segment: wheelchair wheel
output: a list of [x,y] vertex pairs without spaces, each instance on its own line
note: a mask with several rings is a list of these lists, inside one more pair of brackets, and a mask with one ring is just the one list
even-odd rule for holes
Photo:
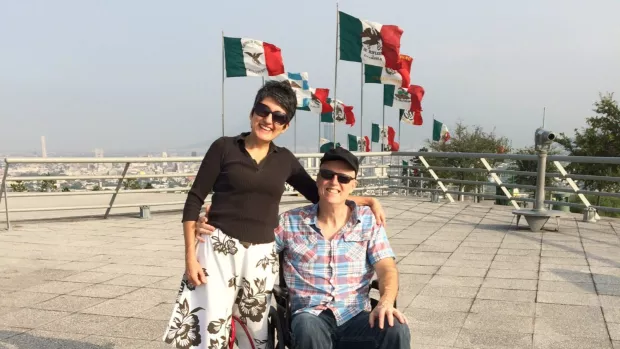
[[283,329],[278,312],[272,305],[269,310],[268,321],[268,348],[273,349],[285,349],[285,346]]

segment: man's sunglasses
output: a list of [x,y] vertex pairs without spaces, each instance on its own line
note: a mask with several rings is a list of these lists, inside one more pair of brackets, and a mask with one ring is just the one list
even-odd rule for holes
[[254,112],[259,116],[264,118],[271,114],[273,122],[281,125],[285,125],[289,123],[290,119],[288,115],[284,113],[277,111],[272,112],[269,107],[259,102],[254,107]]
[[332,180],[334,176],[337,176],[337,179],[339,183],[343,184],[347,184],[351,182],[354,178],[345,174],[333,172],[333,171],[325,169],[320,169],[319,172],[320,177],[327,180]]

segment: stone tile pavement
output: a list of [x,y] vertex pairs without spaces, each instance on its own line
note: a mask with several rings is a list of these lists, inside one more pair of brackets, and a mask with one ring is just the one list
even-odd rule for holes
[[[560,231],[531,232],[525,229],[515,230],[512,215],[507,207],[484,204],[436,204],[407,197],[381,198],[387,212],[390,241],[397,254],[400,274],[399,306],[409,318],[413,348],[620,348],[620,243],[618,236],[620,220],[605,219],[595,224],[581,222],[577,216],[563,219]],[[114,217],[108,220],[94,219],[67,222],[47,221],[16,223],[12,231],[0,231],[0,348],[32,349],[89,348],[171,348],[159,341],[169,318],[183,271],[182,239],[179,213],[156,213],[150,221],[129,217]],[[292,205],[283,205],[282,210],[290,209]]]

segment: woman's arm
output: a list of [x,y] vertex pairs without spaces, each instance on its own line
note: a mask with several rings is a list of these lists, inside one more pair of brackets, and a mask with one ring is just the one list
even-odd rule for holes
[[183,222],[190,221],[197,221],[201,210],[207,196],[212,190],[215,182],[221,170],[221,164],[225,146],[225,138],[222,137],[213,142],[205,155],[200,166],[195,179],[189,192],[183,210]]
[[202,207],[207,196],[212,190],[215,182],[221,170],[222,157],[224,153],[225,140],[222,136],[212,144],[204,157],[192,186],[188,194],[183,211],[183,227],[185,246],[185,251],[186,271],[189,281],[196,286],[206,282],[206,277],[200,265],[197,260],[195,248],[196,244],[195,235],[196,224]]
[[315,180],[308,174],[306,170],[291,152],[291,171],[289,176],[286,182],[292,186],[296,190],[300,193],[308,200],[314,204],[318,203],[319,199],[318,190]]
[[386,225],[386,219],[385,214],[381,205],[377,199],[372,197],[358,196],[349,196],[349,200],[353,201],[359,206],[369,206],[373,213],[378,224]]
[[[291,174],[286,182],[299,192],[308,200],[315,204],[319,201],[318,189],[316,183],[297,159],[291,154],[292,157]],[[385,225],[386,221],[385,214],[380,203],[377,199],[371,197],[349,196],[349,199],[355,202],[359,206],[369,206],[373,212],[378,223]]]

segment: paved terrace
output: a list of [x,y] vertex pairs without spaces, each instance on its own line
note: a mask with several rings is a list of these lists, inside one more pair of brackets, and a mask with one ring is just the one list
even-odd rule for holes
[[[405,197],[381,199],[389,215],[388,228],[391,243],[398,255],[401,278],[399,306],[408,316],[415,348],[620,348],[620,221],[605,219],[595,224],[581,222],[577,216],[563,220],[560,232],[533,233],[528,230],[516,230],[509,208],[487,204],[437,204]],[[170,348],[159,341],[171,312],[183,269],[182,238],[178,213],[155,213],[150,221],[130,217],[116,217],[106,220],[16,222],[13,231],[0,231],[0,347],[25,349],[88,348]],[[293,206],[289,204],[281,206],[283,211]]]

